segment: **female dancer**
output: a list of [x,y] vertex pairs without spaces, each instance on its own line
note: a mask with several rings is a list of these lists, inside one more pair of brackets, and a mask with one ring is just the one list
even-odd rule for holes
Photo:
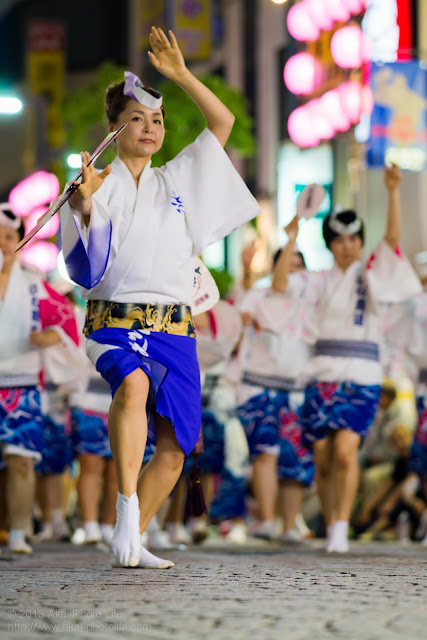
[[[118,479],[117,519],[112,544],[114,563],[124,566],[167,568],[173,564],[154,557],[141,546],[139,536],[173,488],[181,472],[184,456],[190,453],[198,439],[201,421],[200,378],[196,353],[195,333],[190,309],[195,255],[259,213],[259,208],[223,150],[233,125],[234,116],[187,68],[174,35],[153,27],[150,36],[152,51],[148,54],[155,69],[180,86],[193,100],[205,117],[207,128],[174,159],[159,169],[150,168],[151,157],[161,146],[165,135],[162,97],[158,92],[146,87],[131,73],[126,73],[126,81],[110,87],[107,92],[106,109],[111,131],[128,124],[117,140],[118,158],[98,175],[92,166],[88,167],[89,154],[83,152],[82,183],[61,213],[63,245],[68,271],[72,278],[87,290],[83,293],[89,300],[86,319],[87,351],[91,360],[111,386],[113,397],[109,418],[109,436]],[[147,408],[156,415],[156,452],[138,479],[147,435]]]
[[360,260],[364,237],[363,221],[352,211],[335,212],[326,218],[323,225],[324,239],[334,258],[334,265],[330,271],[311,273],[307,296],[306,323],[308,339],[314,343],[314,355],[305,369],[304,376],[308,384],[300,414],[306,441],[313,446],[319,495],[328,533],[327,550],[331,552],[348,552],[348,525],[359,481],[358,448],[368,432],[376,411],[382,379],[382,370],[379,357],[380,329],[379,303],[404,301],[420,291],[419,279],[399,249],[400,223],[399,184],[402,177],[396,165],[384,170],[385,185],[388,193],[387,226],[385,236],[365,265]]

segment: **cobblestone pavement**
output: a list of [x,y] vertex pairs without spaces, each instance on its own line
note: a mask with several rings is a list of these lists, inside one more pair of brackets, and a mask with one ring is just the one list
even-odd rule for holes
[[166,571],[109,568],[109,556],[105,551],[91,547],[78,547],[67,544],[38,545],[33,556],[12,556],[3,550],[0,560],[0,639],[38,639],[43,632],[59,638],[127,638],[178,640],[189,639],[232,640],[259,638],[263,640],[337,639],[354,640],[422,639],[427,637],[427,549],[416,545],[404,547],[393,544],[353,544],[351,553],[344,556],[325,554],[317,541],[306,544],[302,550],[286,547],[193,548],[184,552],[169,552],[161,554],[176,561],[176,567]]

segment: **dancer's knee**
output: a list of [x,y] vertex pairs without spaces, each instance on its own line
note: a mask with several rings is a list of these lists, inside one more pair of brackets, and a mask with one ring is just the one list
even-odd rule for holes
[[145,408],[147,398],[149,390],[149,381],[148,377],[141,369],[137,369],[125,377],[115,394],[113,402],[115,406],[120,406],[120,408],[125,408],[142,405]]

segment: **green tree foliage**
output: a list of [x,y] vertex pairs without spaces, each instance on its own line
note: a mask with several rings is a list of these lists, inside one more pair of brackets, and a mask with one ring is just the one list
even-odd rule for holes
[[[82,150],[92,151],[105,135],[107,124],[103,106],[107,86],[123,79],[124,69],[110,62],[106,62],[100,66],[93,82],[87,87],[68,92],[63,104],[63,114],[66,126],[67,152],[78,152]],[[165,80],[155,87],[163,93],[167,117],[165,123],[166,135],[163,147],[153,158],[153,166],[160,166],[175,156],[201,132],[205,125],[203,117],[190,98],[172,82]],[[239,91],[226,85],[221,77],[212,75],[199,77],[228,107],[235,116],[236,120],[226,148],[232,149],[241,157],[252,157],[255,152],[255,142],[252,133],[252,120],[248,112],[246,100]],[[109,163],[114,156],[114,149],[108,149],[100,159],[100,166]]]

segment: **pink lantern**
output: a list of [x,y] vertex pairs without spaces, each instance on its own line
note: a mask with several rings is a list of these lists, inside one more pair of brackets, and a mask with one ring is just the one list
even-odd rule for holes
[[346,6],[351,13],[351,14],[356,15],[360,14],[366,7],[367,5],[367,0],[343,0],[344,5]]
[[359,82],[353,81],[348,81],[341,84],[337,89],[342,107],[352,124],[356,124],[360,121],[362,102],[362,88]]
[[26,216],[37,207],[41,206],[52,201],[58,196],[60,188],[59,182],[54,174],[43,171],[38,171],[16,185],[9,194],[9,203],[14,213],[19,216]]
[[319,99],[313,99],[305,107],[309,112],[311,118],[313,130],[317,138],[325,140],[333,138],[336,132],[333,122],[325,115],[324,111]]
[[38,241],[28,246],[22,250],[22,260],[36,267],[45,273],[51,270],[55,269],[59,251],[57,246],[50,242],[42,241]]
[[284,81],[287,88],[293,93],[299,95],[309,95],[321,84],[323,77],[323,69],[321,64],[314,56],[307,52],[301,52],[291,57],[286,63],[284,69]]
[[334,23],[334,19],[332,17],[328,12],[325,5],[324,0],[304,0],[305,5],[308,13],[310,17],[320,30],[324,30],[328,31],[332,29]]
[[[55,215],[46,223],[38,233],[37,236],[39,239],[49,238],[55,235],[58,231],[60,223],[59,215]],[[25,224],[26,234],[36,225],[39,218],[47,211],[48,207],[39,207],[34,211],[30,214],[26,220]]]
[[330,121],[336,131],[343,132],[348,130],[351,125],[350,119],[343,109],[338,92],[335,88],[325,93],[319,98],[319,102],[324,114]]
[[331,54],[333,59],[338,66],[347,69],[353,69],[360,68],[362,64],[364,55],[364,44],[363,33],[361,29],[358,25],[349,25],[342,28],[335,32],[331,40]]
[[319,35],[319,29],[312,19],[304,1],[292,6],[289,10],[287,16],[287,24],[288,30],[292,37],[299,41],[314,41],[318,39]]
[[349,10],[345,3],[341,0],[322,0],[322,4],[323,3],[328,13],[335,21],[340,22],[345,22],[349,20],[351,15]]
[[319,139],[314,132],[312,124],[312,120],[310,111],[305,104],[303,106],[296,108],[290,115],[288,119],[288,129],[291,140],[300,147],[310,147],[315,146],[319,143]]

